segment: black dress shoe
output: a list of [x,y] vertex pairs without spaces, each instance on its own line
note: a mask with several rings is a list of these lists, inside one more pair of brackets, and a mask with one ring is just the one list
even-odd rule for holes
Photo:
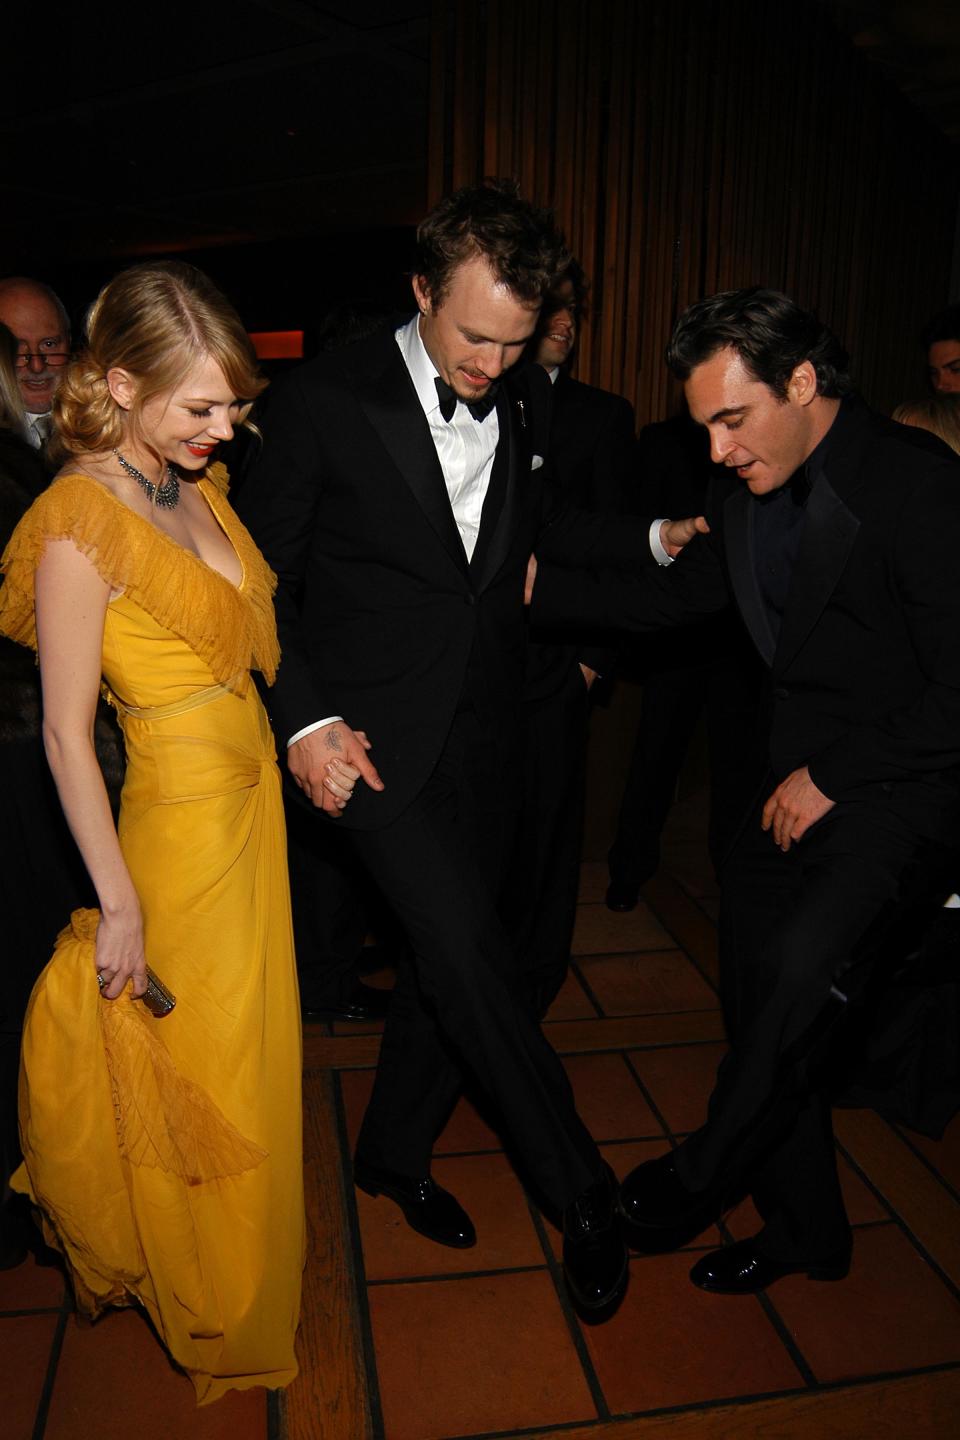
[[430,1176],[420,1179],[409,1177],[366,1163],[358,1157],[354,1160],[354,1179],[357,1186],[371,1196],[386,1195],[398,1204],[411,1228],[437,1243],[456,1248],[469,1248],[476,1244],[475,1229],[469,1217],[454,1197],[435,1183]]
[[391,990],[367,985],[357,979],[341,996],[327,1003],[301,1006],[301,1018],[304,1023],[316,1023],[343,1020],[362,1022],[385,1019],[389,1011]]
[[656,1229],[672,1230],[702,1223],[701,1229],[719,1212],[719,1206],[710,1192],[693,1192],[684,1185],[677,1171],[673,1153],[669,1152],[634,1168],[621,1184],[617,1204],[620,1215],[634,1230]]
[[628,1253],[617,1224],[613,1205],[616,1183],[611,1171],[580,1195],[563,1213],[563,1262],[567,1284],[577,1305],[594,1316],[601,1311],[611,1313],[625,1292],[628,1274]]
[[690,1270],[690,1280],[701,1289],[715,1293],[741,1295],[757,1293],[776,1281],[790,1274],[806,1273],[809,1278],[824,1281],[838,1281],[846,1277],[850,1269],[851,1252],[849,1247],[833,1256],[817,1261],[786,1262],[769,1257],[760,1252],[756,1237],[740,1241],[705,1255]]
[[615,912],[624,913],[635,909],[639,900],[640,886],[633,884],[611,880],[606,892],[605,902],[608,909]]

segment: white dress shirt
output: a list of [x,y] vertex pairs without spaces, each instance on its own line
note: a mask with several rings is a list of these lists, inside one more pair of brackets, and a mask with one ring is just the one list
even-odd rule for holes
[[481,421],[476,420],[464,402],[458,402],[449,423],[442,416],[435,383],[439,373],[428,355],[419,332],[419,315],[397,331],[395,337],[426,418],[443,474],[454,517],[468,561],[472,558],[478,537],[484,500],[489,486],[499,434],[499,423],[495,408]]

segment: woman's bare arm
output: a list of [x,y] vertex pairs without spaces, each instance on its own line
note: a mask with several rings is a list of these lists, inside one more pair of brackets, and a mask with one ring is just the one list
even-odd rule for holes
[[67,821],[98,895],[102,917],[97,936],[96,967],[104,976],[103,995],[116,999],[131,976],[135,995],[147,988],[140,904],[121,852],[93,742],[93,727],[100,680],[103,630],[110,589],[90,561],[69,539],[49,541],[36,573],[36,616],[43,699],[43,742]]

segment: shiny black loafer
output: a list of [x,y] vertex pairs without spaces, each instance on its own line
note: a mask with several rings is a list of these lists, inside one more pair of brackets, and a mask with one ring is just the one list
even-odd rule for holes
[[804,1273],[811,1279],[822,1281],[839,1281],[846,1277],[850,1269],[851,1253],[849,1248],[823,1260],[791,1262],[777,1260],[763,1254],[758,1248],[756,1237],[740,1241],[702,1256],[690,1270],[690,1280],[699,1288],[713,1293],[743,1295],[758,1293],[785,1276]]
[[383,1194],[398,1204],[411,1228],[434,1242],[454,1248],[470,1248],[476,1244],[476,1231],[470,1219],[455,1197],[434,1182],[431,1177],[411,1178],[371,1165],[356,1157],[354,1164],[354,1181],[361,1190],[374,1197]]
[[617,1224],[614,1209],[615,1180],[609,1172],[579,1196],[563,1211],[563,1262],[567,1285],[576,1304],[586,1312],[594,1313],[602,1311],[611,1314],[625,1292],[628,1275],[628,1253]]

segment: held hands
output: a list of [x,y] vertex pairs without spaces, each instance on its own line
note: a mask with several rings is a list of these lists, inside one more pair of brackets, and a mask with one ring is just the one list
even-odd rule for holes
[[364,732],[353,730],[342,721],[336,721],[309,733],[288,747],[288,767],[295,782],[313,804],[332,818],[337,819],[351,797],[356,779],[362,777],[371,790],[382,791],[384,786],[373,764],[366,756],[371,745]]
[[660,541],[667,554],[674,559],[696,534],[710,534],[710,526],[703,515],[679,520],[664,520],[660,528]]
[[102,913],[98,926],[95,947],[95,963],[103,998],[114,1000],[122,993],[128,981],[133,980],[132,994],[136,997],[142,995],[147,987],[146,964],[140,911],[137,907],[113,914]]
[[772,828],[774,841],[785,854],[792,842],[800,840],[810,827],[832,809],[836,803],[822,793],[812,780],[806,766],[791,773],[777,788],[766,802],[762,815],[762,828],[765,832]]

